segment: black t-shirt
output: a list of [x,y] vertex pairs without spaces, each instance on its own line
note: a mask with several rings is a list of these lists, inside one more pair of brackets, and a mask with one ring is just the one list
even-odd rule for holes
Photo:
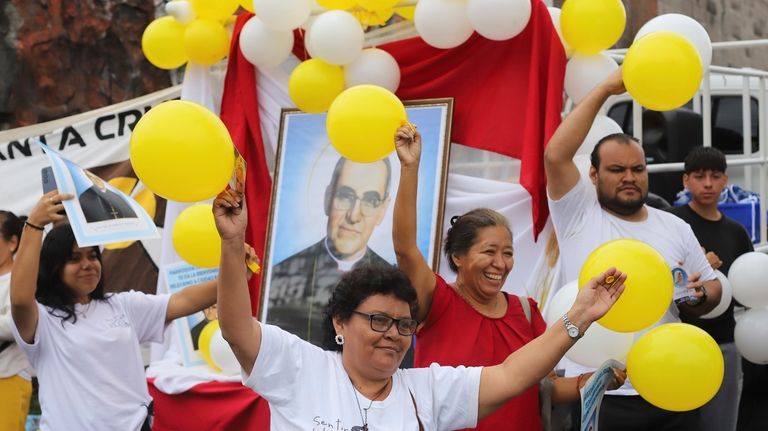
[[[702,247],[708,252],[713,251],[723,262],[719,270],[727,276],[730,266],[736,258],[743,254],[754,250],[753,245],[744,227],[739,223],[723,214],[720,220],[716,221],[708,220],[700,216],[687,205],[669,209],[668,211],[678,216],[689,224]],[[711,319],[702,319],[688,315],[681,311],[680,317],[683,322],[693,324],[705,330],[720,344],[733,342],[735,323],[733,312],[734,303],[732,301],[727,310],[718,317]]]

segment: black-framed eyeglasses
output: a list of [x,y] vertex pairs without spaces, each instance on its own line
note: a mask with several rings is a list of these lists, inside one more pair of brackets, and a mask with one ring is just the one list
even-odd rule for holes
[[371,330],[382,333],[386,332],[395,324],[399,334],[403,336],[410,336],[414,334],[418,326],[418,320],[411,318],[406,318],[396,319],[384,314],[370,314],[354,310],[353,313],[369,318]]
[[342,211],[348,211],[354,208],[355,204],[359,200],[361,204],[361,211],[364,216],[372,216],[383,202],[378,192],[372,191],[365,192],[362,197],[358,197],[354,191],[348,187],[340,187],[335,193],[333,199],[333,208]]

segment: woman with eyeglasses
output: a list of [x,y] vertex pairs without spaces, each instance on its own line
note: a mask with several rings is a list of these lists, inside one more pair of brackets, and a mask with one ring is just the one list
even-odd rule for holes
[[[501,290],[514,262],[512,233],[506,218],[496,211],[485,208],[475,209],[453,219],[445,239],[444,250],[449,266],[458,276],[452,285],[431,270],[418,248],[416,240],[416,200],[422,137],[414,125],[406,124],[397,131],[395,137],[396,149],[401,165],[400,181],[395,202],[393,225],[393,241],[399,268],[407,274],[417,292],[419,311],[415,316],[423,323],[417,335],[414,365],[418,367],[435,363],[451,366],[484,366],[496,364],[545,332],[546,325],[534,300],[521,298]],[[500,430],[514,424],[514,430],[537,431],[542,429],[538,386],[533,386],[505,404],[500,409],[477,424],[477,430]],[[590,375],[568,378],[557,378],[553,371],[549,376],[552,386],[551,403],[560,404],[579,400],[579,390]],[[619,387],[625,376],[621,370],[614,370],[616,380],[611,387]]]
[[[417,328],[418,303],[417,294],[407,276],[395,268],[374,267],[355,269],[344,276],[333,292],[326,311],[324,350],[272,325],[262,324],[251,316],[250,299],[245,272],[238,265],[247,222],[246,211],[238,205],[242,197],[230,191],[219,196],[228,203],[214,209],[216,225],[222,240],[218,301],[221,330],[243,369],[243,382],[270,403],[272,430],[312,429],[319,430],[450,430],[471,427],[511,398],[521,393],[548,373],[574,342],[565,325],[555,325],[541,336],[494,366],[482,367],[446,367],[435,365],[426,368],[398,369]],[[592,322],[606,313],[623,291],[626,276],[612,267],[582,288],[568,315],[571,329],[583,333]],[[615,283],[605,283],[608,276],[615,278]]]

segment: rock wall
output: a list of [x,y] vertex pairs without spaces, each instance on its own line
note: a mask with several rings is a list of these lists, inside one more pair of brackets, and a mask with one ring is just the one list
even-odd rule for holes
[[147,62],[142,53],[140,43],[143,30],[155,16],[155,3],[151,0],[2,0],[0,4],[0,129],[18,127],[51,120],[113,104],[167,87],[171,84],[169,72],[156,68]]
[[[707,30],[713,42],[759,39],[768,38],[768,1],[764,0],[658,0],[658,6],[659,14],[668,13],[680,13],[690,16],[700,22]],[[768,46],[743,49],[714,50],[712,65],[736,67],[750,67],[768,70]]]

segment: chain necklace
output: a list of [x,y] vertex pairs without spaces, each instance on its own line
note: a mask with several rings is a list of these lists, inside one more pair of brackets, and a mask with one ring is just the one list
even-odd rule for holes
[[368,424],[367,414],[369,410],[372,406],[373,402],[383,395],[389,385],[391,381],[391,377],[378,393],[372,398],[367,408],[361,408],[357,391],[352,380],[350,376],[349,379],[351,386],[352,384],[353,391],[362,423],[362,431],[369,431]]
[[481,314],[485,316],[493,315],[496,311],[498,307],[499,299],[499,294],[500,292],[495,295],[493,303],[490,306],[490,311],[484,311],[479,308],[470,298],[464,291],[464,285],[456,279],[456,288],[455,290],[462,299],[476,311]]

